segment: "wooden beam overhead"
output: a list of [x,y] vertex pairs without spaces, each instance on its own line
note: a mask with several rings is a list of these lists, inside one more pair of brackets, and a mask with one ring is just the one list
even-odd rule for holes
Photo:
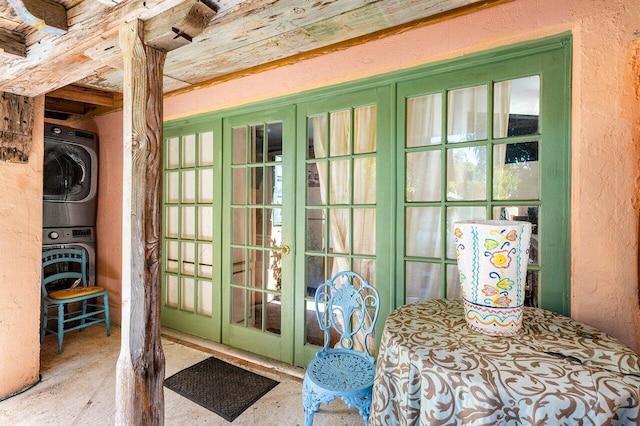
[[191,43],[194,38],[203,32],[217,13],[219,7],[213,2],[209,0],[192,0],[184,3],[178,7],[159,15],[145,23],[145,43],[150,46],[165,52],[169,52],[187,44]]
[[26,58],[26,47],[25,36],[21,33],[0,29],[0,55],[13,56],[19,58]]
[[45,111],[50,111],[69,114],[82,115],[87,112],[87,107],[84,103],[46,96],[45,99]]
[[29,46],[29,56],[26,60],[18,61],[7,69],[3,69],[0,81],[0,90],[34,97],[73,83],[86,77],[95,71],[96,64],[89,60],[82,60],[83,53],[91,47],[117,33],[119,26],[123,23],[138,19],[146,20],[183,2],[185,0],[127,0],[108,8],[108,13],[100,13],[107,7],[95,0],[81,2],[69,10],[69,33],[59,37],[45,37],[40,42]]
[[63,5],[52,0],[8,0],[13,7],[17,14],[25,23],[45,32],[56,35],[63,35],[67,33],[68,27],[66,10]]
[[53,91],[47,94],[47,96],[79,102],[110,107],[114,107],[114,94],[111,92],[103,91],[96,89],[73,84]]

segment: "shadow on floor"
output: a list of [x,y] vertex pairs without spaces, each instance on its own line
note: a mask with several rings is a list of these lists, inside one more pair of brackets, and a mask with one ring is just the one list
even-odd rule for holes
[[[120,328],[112,326],[111,337],[106,336],[104,327],[97,325],[80,332],[65,334],[63,354],[57,355],[57,342],[54,335],[48,335],[41,347],[41,382],[25,392],[0,402],[0,425],[113,425],[115,421],[115,389],[116,365],[120,348]],[[301,399],[301,369],[281,365],[277,363],[261,362],[250,355],[243,358],[238,356],[239,352],[231,349],[225,353],[219,344],[215,350],[182,340],[176,332],[169,332],[170,336],[164,336],[162,342],[166,360],[165,378],[212,355],[279,381],[278,385],[259,400],[231,423],[202,407],[165,388],[165,425],[303,425],[303,414]],[[314,425],[361,425],[363,421],[356,410],[349,408],[339,400],[321,408],[315,416]]]

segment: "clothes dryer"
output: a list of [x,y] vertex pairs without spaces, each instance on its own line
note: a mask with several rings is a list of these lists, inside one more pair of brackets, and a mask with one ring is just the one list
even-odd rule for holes
[[96,223],[98,162],[97,147],[97,136],[93,133],[45,122],[44,149],[43,185],[43,228],[70,227],[94,227]]

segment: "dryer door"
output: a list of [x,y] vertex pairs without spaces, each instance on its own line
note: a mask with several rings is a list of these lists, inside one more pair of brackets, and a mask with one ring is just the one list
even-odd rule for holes
[[74,202],[85,201],[92,193],[91,171],[92,160],[90,153],[82,146],[70,143],[65,143],[52,140],[45,140],[44,165],[43,173],[44,177],[43,186],[43,196],[45,201]]

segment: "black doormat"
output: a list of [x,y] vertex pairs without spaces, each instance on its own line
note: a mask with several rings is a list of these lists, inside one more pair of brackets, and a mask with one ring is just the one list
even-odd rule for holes
[[224,418],[231,422],[270,390],[276,386],[279,382],[243,369],[213,357],[210,357],[167,378],[164,383],[166,387]]

